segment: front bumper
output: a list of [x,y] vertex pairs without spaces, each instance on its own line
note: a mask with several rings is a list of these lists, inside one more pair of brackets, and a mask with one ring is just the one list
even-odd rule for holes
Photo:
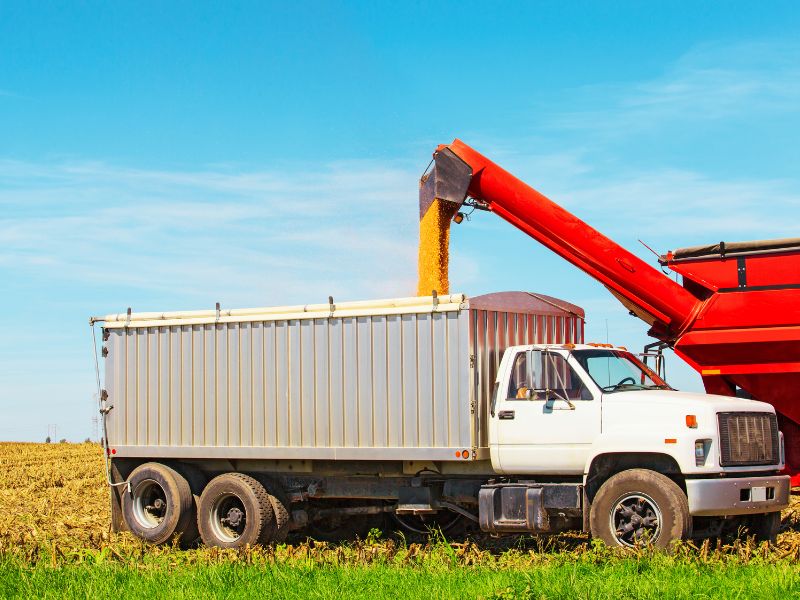
[[787,507],[789,503],[790,483],[790,476],[768,476],[764,477],[721,478],[717,479],[686,479],[686,486],[689,505],[689,511],[692,516],[721,516],[755,514],[779,511]]

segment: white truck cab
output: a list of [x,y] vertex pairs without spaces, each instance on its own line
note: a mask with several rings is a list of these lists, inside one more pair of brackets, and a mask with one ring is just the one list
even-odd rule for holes
[[[783,440],[773,407],[767,403],[737,398],[676,391],[628,350],[603,344],[513,346],[507,349],[500,364],[491,406],[489,436],[492,467],[505,476],[582,476],[584,489],[601,501],[604,489],[614,478],[605,480],[599,491],[593,488],[593,480],[604,480],[604,471],[620,472],[620,463],[639,470],[652,466],[685,495],[690,517],[745,515],[760,513],[775,528],[780,510],[788,504],[789,477],[778,475],[784,466]],[[608,501],[612,514],[617,513],[616,541],[628,545],[619,530],[622,515],[631,512],[630,505],[654,516],[653,521],[665,525],[664,506],[636,485],[635,477]]]

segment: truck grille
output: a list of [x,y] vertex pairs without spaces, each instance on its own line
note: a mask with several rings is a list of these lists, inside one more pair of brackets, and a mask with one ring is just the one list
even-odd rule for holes
[[779,436],[776,416],[772,413],[731,412],[718,414],[721,452],[721,466],[771,465],[779,462]]

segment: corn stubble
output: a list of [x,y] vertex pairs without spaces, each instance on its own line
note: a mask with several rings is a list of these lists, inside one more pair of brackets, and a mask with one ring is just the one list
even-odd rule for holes
[[[346,566],[386,564],[395,566],[516,568],[574,561],[604,562],[632,556],[592,543],[579,532],[550,537],[494,539],[480,536],[455,542],[434,535],[427,544],[407,544],[400,538],[385,538],[377,531],[364,540],[336,545],[300,539],[286,545],[228,550],[202,548],[184,551],[174,547],[151,547],[129,534],[111,532],[108,488],[105,483],[102,450],[97,444],[34,444],[0,443],[0,508],[5,516],[0,522],[0,559],[22,561],[27,564],[61,564],[114,562],[161,565],[226,563],[230,562]],[[687,564],[732,564],[794,562],[800,559],[800,502],[796,502],[784,514],[785,529],[775,546],[757,545],[750,540],[740,540],[725,546],[682,544],[672,556],[658,559]],[[651,550],[634,551],[640,557],[651,555]]]

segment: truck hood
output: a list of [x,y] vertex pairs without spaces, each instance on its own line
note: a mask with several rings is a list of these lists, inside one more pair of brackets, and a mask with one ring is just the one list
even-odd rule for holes
[[731,411],[754,412],[774,412],[774,408],[770,404],[759,401],[726,396],[668,390],[633,390],[603,394],[603,406],[619,405],[624,406],[635,405],[652,409],[664,409],[676,411],[683,411],[702,410],[706,412],[724,412]]
[[[672,438],[691,432],[691,436],[710,437],[717,434],[717,412],[774,412],[774,407],[763,402],[732,397],[665,390],[642,390],[603,394],[602,417],[603,433],[623,435],[627,437],[633,434]],[[687,429],[685,421],[687,415],[696,415],[698,423],[698,429]]]

